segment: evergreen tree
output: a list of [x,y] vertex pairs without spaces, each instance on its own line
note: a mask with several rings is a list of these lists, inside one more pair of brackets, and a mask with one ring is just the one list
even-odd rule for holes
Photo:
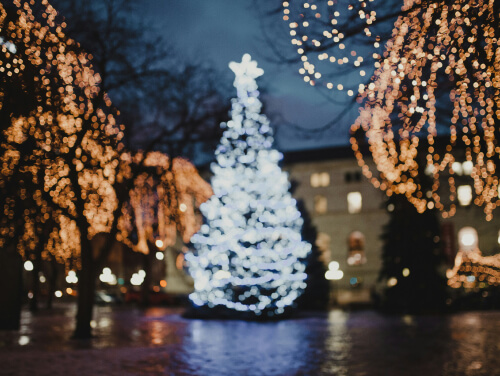
[[297,206],[302,216],[304,222],[302,229],[302,238],[311,244],[311,251],[308,256],[306,261],[307,287],[297,301],[298,308],[305,310],[325,310],[329,307],[330,291],[330,281],[325,278],[325,274],[327,270],[325,264],[320,258],[322,253],[316,243],[318,233],[302,200],[298,200]]
[[440,247],[440,227],[436,210],[428,210],[420,214],[404,195],[393,195],[386,201],[387,208],[390,213],[390,221],[385,225],[382,237],[384,243],[382,253],[382,266],[378,280],[383,282],[383,292],[381,298],[381,308],[386,311],[400,313],[419,313],[439,310],[444,308],[446,297],[446,282],[443,272],[439,270],[444,260]]
[[220,313],[244,318],[271,317],[286,313],[306,286],[305,260],[312,246],[301,239],[302,218],[290,193],[287,174],[280,169],[278,163],[282,158],[282,154],[272,148],[273,140],[272,130],[265,115],[260,114],[262,105],[258,98],[259,92],[255,79],[264,73],[246,53],[240,63],[231,62],[229,66],[236,75],[234,85],[237,90],[237,98],[232,100],[232,120],[221,125],[225,130],[215,154],[217,162],[212,165],[213,176],[212,181],[214,196],[200,207],[206,222],[192,239],[194,252],[186,256],[190,272],[195,282],[195,291],[189,296],[197,312]]

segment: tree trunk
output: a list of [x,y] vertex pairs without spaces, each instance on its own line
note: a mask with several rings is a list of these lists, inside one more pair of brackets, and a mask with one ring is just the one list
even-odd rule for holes
[[56,290],[58,274],[58,266],[57,262],[54,257],[51,260],[51,267],[50,276],[48,279],[49,288],[48,286],[47,307],[47,309],[52,309],[53,302],[54,296]]
[[37,229],[38,233],[38,243],[34,251],[34,255],[35,257],[33,261],[34,266],[33,273],[33,296],[29,303],[29,308],[32,313],[38,311],[40,298],[41,294],[40,277],[40,273],[42,272],[42,254],[44,250],[49,234],[52,229],[51,225],[48,223]]
[[23,264],[21,256],[13,249],[0,249],[0,330],[19,330],[20,326],[20,322],[23,291]]
[[95,298],[95,276],[94,263],[90,241],[88,239],[86,231],[82,231],[80,226],[81,236],[81,269],[79,273],[77,311],[75,331],[73,337],[79,339],[87,339],[92,337],[91,324],[93,313],[93,309]]
[[[32,292],[32,297],[29,302],[29,310],[32,312],[38,312],[38,305],[40,293],[40,280],[39,282],[41,267],[41,255],[40,244],[38,244],[35,253],[35,258],[33,262],[34,267],[32,273],[32,279],[33,277],[32,284],[33,289]],[[43,243],[42,246],[43,248]]]
[[150,249],[150,253],[142,255],[143,263],[143,269],[146,273],[141,289],[141,305],[144,307],[148,307],[150,304],[150,297],[151,275],[151,246]]

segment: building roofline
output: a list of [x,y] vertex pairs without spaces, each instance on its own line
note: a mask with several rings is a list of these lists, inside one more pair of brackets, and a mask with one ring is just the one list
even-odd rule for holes
[[[330,160],[351,159],[355,159],[355,155],[351,145],[339,145],[341,146],[336,146],[314,149],[308,149],[293,151],[286,151],[282,152],[284,156],[283,160],[284,164],[304,162],[314,162]],[[438,149],[440,148],[444,149],[449,143],[449,135],[444,136],[442,135],[434,138],[434,144]],[[369,149],[369,144],[364,139],[357,145],[363,156],[371,158],[371,153]],[[463,145],[454,146],[455,153],[463,153],[465,149],[464,149]],[[423,144],[428,141],[422,137],[419,142]]]
[[355,157],[354,153],[351,146],[343,145],[341,146],[337,146],[324,148],[293,151],[287,151],[283,152],[284,157],[283,160],[284,164],[303,162],[312,162],[328,160],[343,159],[354,159]]

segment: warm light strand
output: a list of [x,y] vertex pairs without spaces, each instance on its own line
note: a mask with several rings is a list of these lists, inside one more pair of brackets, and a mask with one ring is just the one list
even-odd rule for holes
[[[473,166],[469,174],[475,195],[474,204],[483,206],[487,221],[491,220],[493,210],[500,205],[499,194],[498,166],[500,151],[498,144],[498,124],[500,117],[500,64],[499,29],[491,23],[495,16],[494,1],[473,1],[457,0],[451,3],[406,0],[404,8],[408,13],[399,17],[395,25],[392,39],[388,42],[380,68],[376,71],[372,81],[362,96],[365,104],[352,130],[351,144],[363,172],[375,187],[382,189],[389,195],[404,194],[420,212],[435,207],[442,211],[444,218],[455,214],[457,205],[457,175],[462,174],[454,170],[457,161],[469,161]],[[365,162],[356,135],[361,130],[367,135],[370,151],[379,173],[374,173]],[[425,169],[434,179],[431,192],[423,192],[419,178]],[[438,102],[443,108],[447,102],[452,112],[451,120],[446,120],[439,114]],[[446,136],[450,139],[444,146],[439,145],[438,136]],[[441,94],[448,89],[449,103]],[[417,155],[425,155],[425,161],[417,161]],[[443,125],[447,131],[438,132]]]
[[448,285],[454,288],[458,288],[462,287],[466,288],[487,287],[492,285],[496,286],[500,285],[500,256],[499,254],[491,256],[483,256],[478,248],[469,252],[460,251],[458,252],[455,259],[455,266],[447,271]]
[[[175,244],[177,240],[177,234],[180,234],[184,243],[188,243],[190,239],[199,229],[201,225],[201,217],[198,212],[199,206],[209,198],[213,193],[209,184],[200,177],[194,165],[182,158],[175,158],[171,166],[171,159],[166,155],[159,152],[151,152],[146,155],[138,153],[132,157],[129,153],[123,153],[122,159],[127,167],[124,176],[131,179],[131,165],[142,163],[144,168],[156,168],[159,174],[155,175],[145,172],[135,178],[130,194],[130,203],[123,208],[123,212],[119,222],[119,232],[116,238],[135,251],[147,254],[150,250],[148,243],[155,244],[161,244],[160,249],[164,249]],[[135,230],[137,234],[137,242],[133,243],[131,234]]]
[[[0,4],[0,77],[1,81],[0,108],[13,105],[10,93],[17,95],[28,113],[17,115],[14,111],[9,124],[4,124],[2,141],[0,147],[0,187],[6,194],[0,226],[0,247],[15,234],[16,227],[21,224],[12,220],[24,209],[20,240],[17,245],[19,252],[27,257],[37,246],[47,228],[51,231],[43,236],[45,240],[42,255],[66,263],[67,269],[75,261],[79,268],[80,243],[82,226],[76,226],[77,220],[87,223],[85,236],[90,239],[98,233],[109,231],[117,201],[113,187],[118,169],[122,132],[115,120],[116,113],[108,97],[99,90],[100,77],[91,64],[91,56],[81,51],[78,45],[64,34],[64,23],[58,23],[56,10],[45,0],[36,5],[32,2],[15,0],[10,15]],[[96,108],[101,94],[105,104],[103,108]],[[31,154],[25,154],[27,144]],[[18,186],[30,188],[16,190]]]

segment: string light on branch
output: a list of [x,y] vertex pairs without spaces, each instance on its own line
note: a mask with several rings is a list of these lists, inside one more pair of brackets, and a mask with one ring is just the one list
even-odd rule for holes
[[455,261],[455,266],[447,271],[448,285],[453,288],[458,288],[462,287],[471,289],[474,288],[485,288],[491,286],[496,286],[500,285],[500,255],[484,256],[478,248],[471,251],[459,251],[456,256]]
[[[121,157],[128,169],[123,172],[124,177],[131,178],[131,165],[141,163],[146,168],[157,168],[157,175],[145,172],[135,178],[130,194],[130,203],[123,208],[123,212],[119,222],[119,232],[116,239],[123,242],[135,251],[147,254],[150,252],[150,244],[154,244],[158,248],[162,250],[176,243],[178,233],[186,244],[199,229],[201,225],[201,219],[198,213],[198,207],[210,197],[213,193],[209,184],[200,177],[194,165],[185,159],[181,158],[172,159],[161,152],[150,152],[145,155],[141,152],[134,155],[125,152]],[[137,242],[132,242],[132,231],[137,233]]]
[[[487,220],[491,220],[495,208],[500,205],[499,194],[498,168],[500,149],[498,145],[500,112],[500,64],[499,29],[493,21],[496,17],[493,2],[456,0],[450,3],[438,2],[421,3],[407,0],[403,8],[404,14],[400,16],[395,24],[392,37],[387,44],[383,59],[366,91],[361,95],[364,105],[356,122],[353,126],[351,141],[353,149],[366,177],[370,179],[374,186],[383,190],[388,194],[404,194],[420,212],[435,207],[442,211],[444,218],[453,215],[457,207],[457,179],[464,182],[462,162],[467,163],[469,179],[467,183],[473,187],[475,204],[483,207]],[[378,171],[374,172],[365,162],[359,143],[359,131],[367,136],[371,155]],[[431,192],[423,192],[419,181],[426,171],[434,181]],[[451,113],[451,117],[446,118],[442,114]]]
[[[123,146],[120,142],[123,134],[115,119],[116,112],[112,107],[109,98],[99,88],[100,77],[92,65],[91,56],[81,50],[76,42],[67,37],[64,32],[64,23],[59,23],[57,11],[46,1],[38,3],[15,0],[13,6],[4,8],[0,3],[0,107],[10,111],[9,119],[2,128],[2,141],[0,145],[0,186],[2,193],[3,215],[0,219],[0,248],[18,231],[17,249],[26,258],[38,249],[44,259],[50,258],[65,264],[67,269],[80,267],[81,239],[89,240],[98,233],[109,231],[117,201],[113,188],[119,163],[119,154]],[[83,233],[81,223],[86,223]]]
[[[113,108],[109,97],[99,86],[101,78],[92,65],[92,57],[64,34],[64,23],[59,22],[57,13],[46,0],[39,2],[15,0],[13,6],[4,8],[0,3],[0,109],[9,115],[1,130],[0,149],[0,204],[4,215],[0,217],[0,249],[12,239],[16,241],[19,253],[27,259],[39,251],[43,259],[51,259],[64,264],[68,273],[83,268],[81,254],[86,251],[92,253],[91,240],[101,233],[109,233],[117,215],[119,228],[117,239],[127,244],[134,250],[147,253],[151,244],[157,243],[162,250],[176,241],[177,232],[186,243],[200,226],[197,209],[212,193],[210,186],[198,175],[195,166],[180,157],[173,160],[161,153],[124,153],[122,140],[124,127],[116,122],[117,111]],[[115,187],[123,188],[130,189],[130,202],[125,204],[120,214]],[[115,283],[112,273],[106,269],[101,275],[101,281]],[[137,232],[138,243],[131,242],[131,232]],[[144,169],[136,177],[133,172],[141,165]],[[132,187],[126,185],[131,181]]]
[[[288,23],[291,42],[298,54],[302,65],[298,72],[303,76],[304,81],[313,86],[320,84],[328,89],[346,92],[349,97],[364,92],[365,88],[362,77],[373,70],[373,66],[378,67],[380,56],[377,51],[380,47],[380,37],[372,34],[373,25],[377,17],[374,0],[349,1],[345,0],[327,1],[317,1],[312,0],[303,2],[283,1],[283,20]],[[349,68],[357,71],[359,79],[353,79],[352,75],[343,75],[336,81],[328,80],[326,72],[331,71],[332,65],[336,69],[347,73]],[[358,29],[362,32],[353,37],[353,29]]]

